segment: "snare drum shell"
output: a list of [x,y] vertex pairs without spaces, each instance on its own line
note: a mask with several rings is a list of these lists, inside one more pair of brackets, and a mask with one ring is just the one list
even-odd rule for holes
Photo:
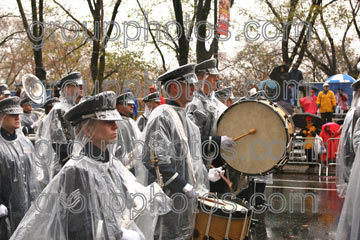
[[[246,234],[249,227],[249,217],[251,213],[246,206],[227,200],[220,200],[219,202],[227,205],[224,207],[220,204],[213,203],[206,200],[199,200],[199,212],[196,217],[194,233],[193,240],[203,240],[206,235],[206,229],[208,228],[208,224],[210,224],[209,231],[207,236],[211,239],[217,240],[221,240],[225,239],[226,233],[227,225],[230,224],[228,239],[245,239]],[[229,218],[229,213],[223,212],[223,208],[231,210],[233,209],[235,210],[232,214],[231,218]],[[211,207],[216,207],[214,212],[209,211]]]

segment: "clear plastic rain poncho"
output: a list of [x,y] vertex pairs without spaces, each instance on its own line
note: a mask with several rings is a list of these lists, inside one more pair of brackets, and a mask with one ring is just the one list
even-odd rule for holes
[[[338,193],[340,197],[344,197],[346,193],[347,184],[349,179],[351,170],[355,157],[355,153],[354,146],[357,147],[359,143],[360,137],[358,130],[353,131],[354,128],[359,129],[359,126],[353,126],[353,119],[355,110],[360,107],[360,95],[358,91],[353,91],[353,98],[351,107],[346,115],[342,128],[342,132],[340,138],[340,142],[338,146],[336,161],[337,164],[336,169],[336,182]],[[352,137],[354,133],[354,138]],[[352,143],[354,139],[354,144]]]
[[[41,148],[38,149],[40,155],[45,157],[41,158],[44,160],[43,165],[46,166],[45,173],[49,181],[60,171],[61,167],[59,155],[65,150],[66,146],[65,146],[69,141],[74,139],[75,135],[74,129],[69,122],[64,119],[65,113],[69,111],[70,108],[76,104],[76,97],[66,97],[65,91],[63,88],[60,93],[60,102],[57,102],[49,113],[43,120],[42,126],[38,130],[36,134],[36,142],[40,141],[48,143],[53,146],[53,152],[48,151],[46,147],[46,152],[47,156],[43,153]],[[43,142],[38,146],[43,145]]]
[[352,168],[347,188],[347,191],[345,199],[340,218],[337,230],[336,237],[337,240],[347,240],[360,239],[360,214],[359,210],[360,192],[360,187],[359,189],[360,181],[360,149],[357,149],[355,160]]
[[179,195],[183,196],[184,198],[179,197],[173,198],[173,209],[181,209],[183,206],[183,198],[188,203],[187,208],[178,213],[172,211],[165,215],[160,217],[158,223],[156,230],[156,235],[160,239],[190,239],[193,233],[196,211],[196,202],[182,194],[182,186],[179,182],[191,184],[200,195],[207,194],[209,190],[209,186],[207,169],[203,163],[201,152],[201,139],[198,127],[187,117],[184,109],[180,107],[164,104],[154,109],[150,116],[147,126],[143,132],[144,140],[143,157],[142,161],[146,167],[150,172],[148,180],[150,182],[158,181],[152,162],[151,164],[152,155],[157,157],[159,168],[163,178],[164,186],[164,191],[168,196],[173,197]]
[[115,155],[118,159],[121,159],[123,164],[129,169],[132,169],[135,159],[135,148],[136,142],[139,138],[141,133],[137,125],[133,119],[125,116],[122,116],[122,120],[118,121],[117,122],[118,127],[117,132],[117,136],[118,140],[117,145],[117,149]]
[[146,125],[150,115],[152,111],[151,110],[148,106],[148,104],[145,104],[145,110],[143,114],[136,120],[136,123],[140,131],[143,131]]
[[227,109],[227,106],[225,105],[215,97],[215,93],[213,90],[210,94],[210,96],[206,96],[201,90],[194,92],[194,96],[191,102],[186,105],[186,111],[190,119],[198,126],[200,130],[201,136],[216,136],[217,122],[222,113]]
[[[0,239],[9,239],[11,234],[16,228],[32,203],[41,191],[41,187],[45,187],[41,183],[43,176],[41,171],[40,164],[34,155],[34,148],[31,142],[23,134],[20,128],[15,131],[17,136],[15,140],[7,140],[0,134],[0,202],[8,208],[8,216],[1,218],[0,225]],[[0,117],[0,127],[2,123],[6,114],[1,112]]]
[[[152,239],[158,214],[162,214],[168,212],[171,200],[165,196],[157,184],[146,187],[137,182],[134,176],[122,165],[121,161],[114,158],[111,150],[104,152],[92,144],[85,132],[95,132],[99,120],[88,119],[77,125],[77,134],[73,148],[72,157],[46,187],[36,200],[36,204],[31,207],[11,239],[28,239],[30,235],[32,239],[75,240],[123,239],[123,233],[127,230],[136,231],[141,239]],[[154,198],[155,194],[161,194],[161,197]],[[107,149],[113,149],[108,144]]]

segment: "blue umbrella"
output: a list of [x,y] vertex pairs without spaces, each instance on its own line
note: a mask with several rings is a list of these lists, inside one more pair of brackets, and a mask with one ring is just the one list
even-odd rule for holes
[[276,87],[276,81],[272,80],[268,79],[270,80],[265,80],[261,81],[258,85],[258,89],[260,90],[264,90],[264,86],[266,83],[266,86],[272,89],[275,89]]
[[348,75],[344,74],[338,74],[334,75],[328,78],[325,82],[328,83],[351,83],[355,82],[355,79]]

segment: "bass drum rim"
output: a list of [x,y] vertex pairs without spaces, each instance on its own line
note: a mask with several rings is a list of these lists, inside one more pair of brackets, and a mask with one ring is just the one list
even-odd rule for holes
[[282,155],[282,157],[278,160],[277,160],[276,164],[268,170],[263,172],[255,173],[249,173],[236,169],[233,167],[224,159],[226,166],[237,172],[241,173],[247,176],[262,176],[270,174],[276,171],[279,167],[284,166],[287,162],[286,160],[285,163],[281,164],[289,155],[289,149],[292,147],[289,147],[289,143],[290,143],[294,133],[289,133],[289,130],[287,126],[286,121],[288,119],[294,130],[294,125],[291,119],[291,118],[285,118],[277,111],[275,111],[275,107],[279,107],[285,114],[289,114],[288,113],[282,106],[267,99],[245,99],[247,100],[242,100],[238,101],[229,107],[222,113],[217,122],[217,132],[220,123],[226,113],[230,111],[231,109],[240,104],[246,102],[253,102],[261,104],[272,110],[277,116],[281,121],[283,123],[286,139],[286,143],[285,150]]

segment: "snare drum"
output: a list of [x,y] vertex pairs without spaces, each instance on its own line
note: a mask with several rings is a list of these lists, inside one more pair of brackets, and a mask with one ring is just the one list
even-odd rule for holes
[[199,200],[199,212],[196,216],[195,227],[193,237],[194,240],[213,239],[213,240],[236,239],[243,239],[247,236],[250,225],[250,212],[247,207],[227,200],[216,200],[216,203],[210,200],[205,200],[201,199],[203,200]]
[[228,108],[221,116],[218,121],[217,136],[223,136],[236,137],[245,134],[251,129],[256,128],[256,134],[248,135],[236,141],[236,146],[232,147],[233,152],[222,148],[221,152],[222,156],[229,166],[238,171],[247,175],[264,175],[270,173],[286,164],[292,144],[292,139],[294,132],[294,124],[287,112],[281,106],[267,100],[245,100],[237,103]]

